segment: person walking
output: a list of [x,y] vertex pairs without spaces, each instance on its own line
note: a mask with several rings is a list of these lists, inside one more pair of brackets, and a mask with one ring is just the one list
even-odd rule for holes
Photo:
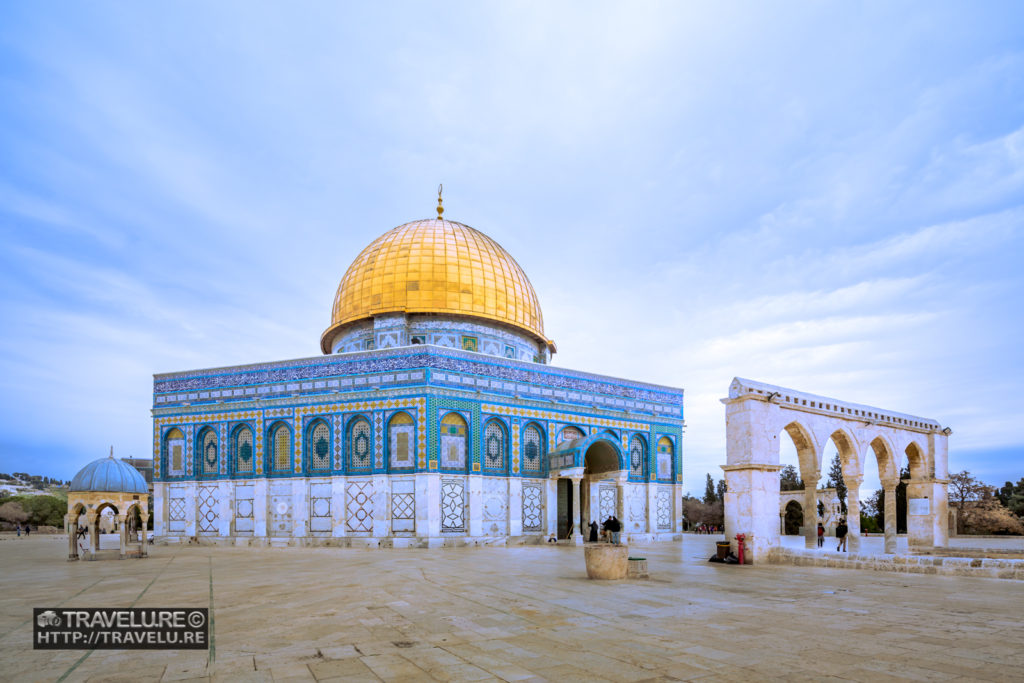
[[839,524],[836,528],[836,536],[838,540],[837,552],[841,550],[846,553],[847,549],[847,541],[848,527],[845,518],[840,520]]
[[817,547],[820,548],[823,546],[825,530],[822,523],[820,521],[817,526]]
[[593,543],[598,541],[598,525],[593,519],[589,526],[589,536],[588,541]]

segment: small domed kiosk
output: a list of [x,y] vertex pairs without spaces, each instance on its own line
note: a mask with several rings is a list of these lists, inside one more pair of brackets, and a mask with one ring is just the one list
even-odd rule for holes
[[[80,560],[80,550],[88,553],[88,560],[96,559],[100,540],[99,528],[101,515],[108,508],[113,511],[120,533],[119,557],[123,559],[131,554],[141,558],[147,555],[146,529],[149,517],[148,504],[148,486],[142,474],[129,464],[114,458],[112,448],[110,455],[87,464],[76,474],[71,483],[68,496],[68,513],[65,519],[66,530],[69,538],[69,560]],[[129,552],[129,545],[138,546],[137,552]],[[83,538],[88,531],[88,544]],[[80,523],[84,515],[84,528]]]

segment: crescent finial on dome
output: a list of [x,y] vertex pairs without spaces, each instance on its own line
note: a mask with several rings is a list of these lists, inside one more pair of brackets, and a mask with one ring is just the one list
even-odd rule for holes
[[442,196],[443,184],[439,184],[438,193],[438,204],[437,208],[438,218],[440,221],[443,217],[444,210]]

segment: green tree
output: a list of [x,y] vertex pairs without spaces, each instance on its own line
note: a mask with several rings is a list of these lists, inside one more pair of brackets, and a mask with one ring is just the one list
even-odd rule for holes
[[703,500],[704,504],[710,505],[716,502],[717,498],[715,488],[715,484],[709,472],[706,476],[706,486]]
[[804,483],[800,478],[796,468],[792,465],[786,465],[780,472],[780,491],[784,491],[803,490],[805,487]]
[[720,479],[717,484],[716,489],[716,497],[718,501],[724,503],[724,496],[727,490],[726,483],[724,479]]
[[838,453],[836,453],[832,461],[826,483],[826,488],[835,488],[840,502],[841,513],[845,515],[847,512],[846,497],[847,499],[847,488],[844,480],[841,461]]

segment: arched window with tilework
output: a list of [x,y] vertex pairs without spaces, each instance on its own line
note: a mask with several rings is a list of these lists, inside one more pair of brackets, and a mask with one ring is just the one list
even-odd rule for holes
[[219,459],[219,447],[217,434],[216,430],[211,427],[205,427],[198,434],[196,441],[200,446],[198,459],[200,464],[199,471],[204,475],[215,475],[218,473]]
[[544,434],[540,427],[534,423],[526,424],[522,432],[521,442],[522,454],[522,472],[528,473],[542,474],[545,470],[544,461],[546,441]]
[[166,470],[170,476],[179,476],[185,474],[185,451],[186,447],[184,434],[181,430],[175,427],[167,431],[164,438],[167,466]]
[[232,440],[232,450],[234,458],[235,468],[235,472],[241,474],[251,474],[254,470],[254,442],[252,429],[247,425],[240,425],[234,430]]
[[658,480],[673,480],[674,451],[674,444],[670,437],[666,436],[662,436],[657,443],[657,468],[656,472]]
[[443,416],[440,425],[439,446],[441,463],[441,467],[445,469],[454,469],[465,470],[467,461],[468,428],[465,418],[457,412],[450,412]]
[[484,430],[483,459],[483,469],[488,470],[504,470],[506,461],[507,443],[507,435],[505,427],[501,420],[493,418],[486,423]]
[[348,451],[350,468],[356,470],[364,470],[372,468],[372,431],[370,423],[365,417],[360,416],[350,420],[349,427]]
[[269,434],[270,456],[267,461],[272,464],[272,470],[275,472],[291,472],[291,451],[292,437],[290,428],[284,423],[277,423],[271,427]]
[[390,468],[412,468],[414,464],[415,423],[412,417],[406,412],[400,411],[391,416],[388,422],[388,455]]
[[316,471],[323,471],[330,470],[331,464],[331,434],[329,425],[322,419],[316,419],[308,426],[305,441],[305,445],[307,452],[306,460],[310,469]]
[[644,478],[646,473],[647,445],[645,440],[641,435],[637,434],[632,437],[630,441],[630,477]]

